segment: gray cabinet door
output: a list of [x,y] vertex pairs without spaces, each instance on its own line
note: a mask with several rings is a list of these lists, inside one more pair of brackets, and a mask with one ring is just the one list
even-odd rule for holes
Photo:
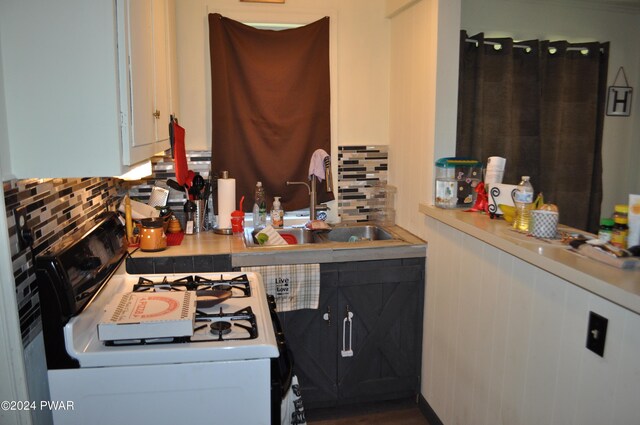
[[293,356],[294,364],[294,371],[297,375],[301,386],[302,395],[305,408],[314,407],[326,407],[335,405],[338,395],[336,376],[337,360],[337,340],[336,340],[338,321],[336,317],[337,309],[337,270],[332,264],[321,264],[321,284],[319,304],[319,309],[305,309],[289,312],[279,313],[288,346]]
[[[288,345],[293,355],[296,373],[300,382],[305,408],[316,408],[364,401],[387,400],[412,396],[419,392],[422,334],[422,315],[424,296],[424,258],[321,264],[321,285],[319,306],[317,310],[308,309],[279,313]],[[348,311],[354,315],[346,326],[347,334],[343,332]],[[354,351],[352,356],[344,356],[343,349]],[[349,330],[352,341],[349,345]]]
[[[339,329],[340,356],[338,360],[338,403],[345,403],[408,397],[414,395],[419,389],[422,334],[422,316],[424,276],[424,259],[415,260],[407,259],[350,263],[340,264],[338,290],[338,309],[343,320],[349,310],[352,314],[351,323]],[[353,351],[352,357],[342,353],[343,337],[345,345]]]

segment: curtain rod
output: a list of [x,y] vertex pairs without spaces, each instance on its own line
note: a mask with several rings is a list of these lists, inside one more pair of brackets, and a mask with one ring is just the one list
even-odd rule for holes
[[[583,53],[583,54],[587,54],[589,50],[589,47],[583,46],[582,47],[578,46],[579,47],[567,47],[566,51],[579,51]],[[496,50],[500,50],[502,48],[502,44],[498,42],[488,41],[484,40],[484,44],[490,45],[497,46]],[[527,45],[519,44],[513,44],[513,48],[520,48],[525,49],[527,53],[531,51],[531,46]],[[469,43],[474,43],[478,48],[478,40],[468,38],[464,40]],[[551,46],[547,49],[550,50],[555,49],[555,47]],[[604,51],[602,48],[598,49],[602,52]]]

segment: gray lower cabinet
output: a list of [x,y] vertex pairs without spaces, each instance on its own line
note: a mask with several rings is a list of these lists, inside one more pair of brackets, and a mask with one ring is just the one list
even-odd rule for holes
[[421,360],[422,322],[424,295],[424,258],[401,259],[321,264],[321,284],[319,308],[280,313],[286,338],[295,362],[295,371],[300,381],[305,408],[326,407],[360,402],[386,400],[408,397],[418,393]]

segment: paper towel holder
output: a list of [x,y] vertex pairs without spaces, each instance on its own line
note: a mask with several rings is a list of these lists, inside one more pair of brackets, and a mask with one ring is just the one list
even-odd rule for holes
[[[233,233],[232,228],[220,228],[219,225],[219,217],[218,219],[218,224],[215,226],[213,230],[215,234],[226,235],[232,235]],[[221,174],[220,179],[228,179],[229,177],[229,171],[222,171]]]

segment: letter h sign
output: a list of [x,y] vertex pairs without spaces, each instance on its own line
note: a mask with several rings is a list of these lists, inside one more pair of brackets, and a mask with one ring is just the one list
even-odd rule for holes
[[610,86],[608,89],[608,98],[606,115],[611,116],[630,116],[631,103],[632,99],[632,87],[614,86]]

